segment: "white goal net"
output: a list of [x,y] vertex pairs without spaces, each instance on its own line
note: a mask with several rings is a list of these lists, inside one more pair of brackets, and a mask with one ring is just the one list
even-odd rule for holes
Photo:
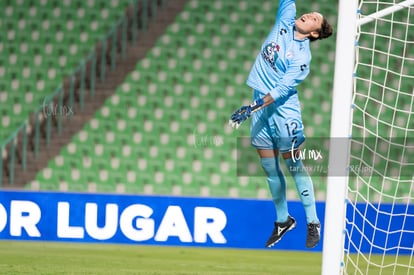
[[359,0],[355,56],[354,83],[352,105],[352,137],[350,146],[349,177],[347,194],[343,274],[407,274],[414,273],[413,251],[414,241],[414,208],[412,204],[414,197],[414,35],[414,1],[398,1],[394,0],[378,1]]
[[[331,128],[331,138],[324,236],[322,273],[327,275],[336,274],[414,274],[414,90],[414,0],[339,0],[339,9],[335,73]],[[338,146],[331,140],[342,139],[347,141]],[[339,175],[334,170],[338,168],[346,173]]]

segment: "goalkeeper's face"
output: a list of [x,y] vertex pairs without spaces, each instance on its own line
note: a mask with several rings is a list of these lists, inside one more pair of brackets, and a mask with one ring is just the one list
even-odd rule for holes
[[298,18],[295,22],[296,31],[305,36],[311,36],[315,38],[318,38],[319,34],[319,30],[321,29],[323,21],[323,17],[320,13],[316,12],[315,12],[304,14]]

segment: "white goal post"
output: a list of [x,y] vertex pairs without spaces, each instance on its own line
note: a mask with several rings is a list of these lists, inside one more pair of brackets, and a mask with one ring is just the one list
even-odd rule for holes
[[[351,133],[351,117],[352,95],[355,48],[356,29],[357,19],[357,0],[340,0],[338,8],[338,18],[335,63],[334,84],[332,108],[330,132],[330,148],[338,147],[334,143],[339,138],[348,138]],[[329,275],[340,274],[342,260],[343,256],[344,236],[343,232],[345,221],[345,216],[346,206],[345,202],[348,180],[347,176],[337,176],[337,172],[332,171],[332,166],[347,168],[349,160],[349,143],[340,150],[330,150],[328,172],[325,213],[322,271],[322,275]]]
[[[404,154],[408,155],[411,151],[405,152],[405,148],[414,149],[407,140],[414,137],[414,129],[409,129],[414,126],[413,103],[413,91],[414,76],[407,72],[407,67],[414,65],[414,42],[408,40],[414,29],[414,0],[399,1],[395,0],[382,1],[378,0],[339,0],[335,64],[334,84],[330,132],[330,149],[327,186],[323,246],[322,275],[347,274],[345,255],[345,240],[351,236],[346,230],[347,225],[346,216],[349,199],[348,189],[350,184],[349,172],[351,159],[351,140],[353,136],[355,105],[356,98],[364,97],[368,105],[373,102],[378,105],[380,109],[384,106],[389,107],[387,101],[370,94],[371,90],[381,91],[383,97],[396,97],[395,101],[400,103],[399,97],[409,99],[411,93],[411,107],[397,106],[391,106],[394,112],[392,122],[398,124],[395,128],[399,130],[393,133],[394,124],[386,124],[392,130],[383,135],[398,136],[402,132],[403,143],[401,147]],[[361,90],[360,86],[356,84],[358,77],[358,57],[362,60],[368,51],[358,52],[359,35],[371,35],[371,33],[361,32],[361,26],[371,24],[376,25],[367,27],[372,32],[373,46],[369,50],[372,57],[378,58],[383,55],[387,68],[381,69],[372,61],[360,61],[362,67],[370,67],[371,76],[363,80],[363,87],[367,89],[367,95],[361,94],[356,94],[355,89]],[[409,204],[413,199],[411,191],[414,187],[414,175],[403,174],[407,180],[395,180],[388,175],[388,170],[378,172],[376,167],[369,168],[376,171],[371,176],[384,185],[394,184],[398,186],[403,183],[408,190],[409,194],[395,198],[393,204],[397,201],[407,201],[407,210]],[[392,41],[405,39],[402,53],[392,53],[391,46],[383,51],[377,51],[375,44],[380,44],[385,34],[378,34],[378,42],[376,42],[376,31],[380,32],[381,24],[376,23],[382,20],[386,21],[385,25],[390,26],[389,37],[384,38]],[[377,123],[376,127],[377,131],[373,135],[377,140],[382,137],[378,130],[383,123],[379,114],[364,113],[362,125],[357,125],[363,134],[369,136],[373,133],[363,126]],[[413,244],[411,244],[411,256],[408,264],[392,263],[394,272],[400,266],[407,268],[404,274],[409,274],[413,268]],[[405,11],[406,21],[396,22],[401,30],[394,30],[393,14]],[[400,172],[405,168],[414,168],[413,162],[405,156],[403,160],[399,160]],[[360,269],[354,266],[352,274],[368,274],[371,268],[367,266]],[[361,8],[365,4],[373,6],[375,10],[367,14],[361,14]],[[382,271],[387,264],[382,259],[382,266],[377,264],[374,268],[378,273],[391,274]],[[379,156],[384,156],[385,166],[394,164],[393,160],[388,160],[389,152]],[[398,59],[401,69],[394,71],[391,63]],[[366,178],[362,177],[355,181],[367,183],[369,190],[371,178],[365,182]],[[399,83],[394,87],[388,88],[387,84],[392,80]],[[369,264],[372,255],[367,256],[360,256]],[[409,229],[410,239],[414,234],[414,229],[412,225]],[[398,112],[404,113],[405,118],[398,120]],[[403,39],[392,38],[394,32]],[[383,77],[383,82],[377,85],[377,79]],[[386,199],[376,196],[380,203]],[[387,142],[392,145],[393,141],[389,137]],[[370,194],[365,203],[370,204]],[[414,213],[405,212],[412,218]],[[366,161],[362,158],[356,160],[360,162]],[[362,229],[358,234],[364,234]],[[410,246],[402,248],[409,250]],[[374,74],[380,75],[375,79]],[[355,189],[357,194],[359,186]],[[353,266],[359,264],[352,262]],[[371,249],[370,253],[377,248]],[[372,162],[378,163],[378,160]]]

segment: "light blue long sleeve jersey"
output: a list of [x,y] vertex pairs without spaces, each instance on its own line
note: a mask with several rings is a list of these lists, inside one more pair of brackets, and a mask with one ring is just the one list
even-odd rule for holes
[[273,98],[277,103],[281,104],[291,95],[297,93],[296,86],[304,80],[309,73],[309,69],[311,58],[309,39],[299,40],[294,38],[296,7],[294,0],[280,0],[276,21],[270,33],[264,42],[247,79],[247,85],[254,89],[259,91],[264,94],[270,93]]

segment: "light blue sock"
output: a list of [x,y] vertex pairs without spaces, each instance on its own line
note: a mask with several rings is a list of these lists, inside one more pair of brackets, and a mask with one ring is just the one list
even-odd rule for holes
[[275,205],[277,217],[276,222],[283,222],[287,221],[288,217],[288,208],[286,198],[286,180],[284,175],[280,167],[278,158],[261,158],[261,164],[267,176],[268,185],[270,190],[273,201]]
[[304,167],[301,159],[293,161],[290,157],[289,159],[284,159],[288,170],[291,174],[294,179],[297,189],[299,195],[305,210],[307,221],[308,224],[313,222],[318,223],[319,222],[316,211],[313,184],[312,180]]

